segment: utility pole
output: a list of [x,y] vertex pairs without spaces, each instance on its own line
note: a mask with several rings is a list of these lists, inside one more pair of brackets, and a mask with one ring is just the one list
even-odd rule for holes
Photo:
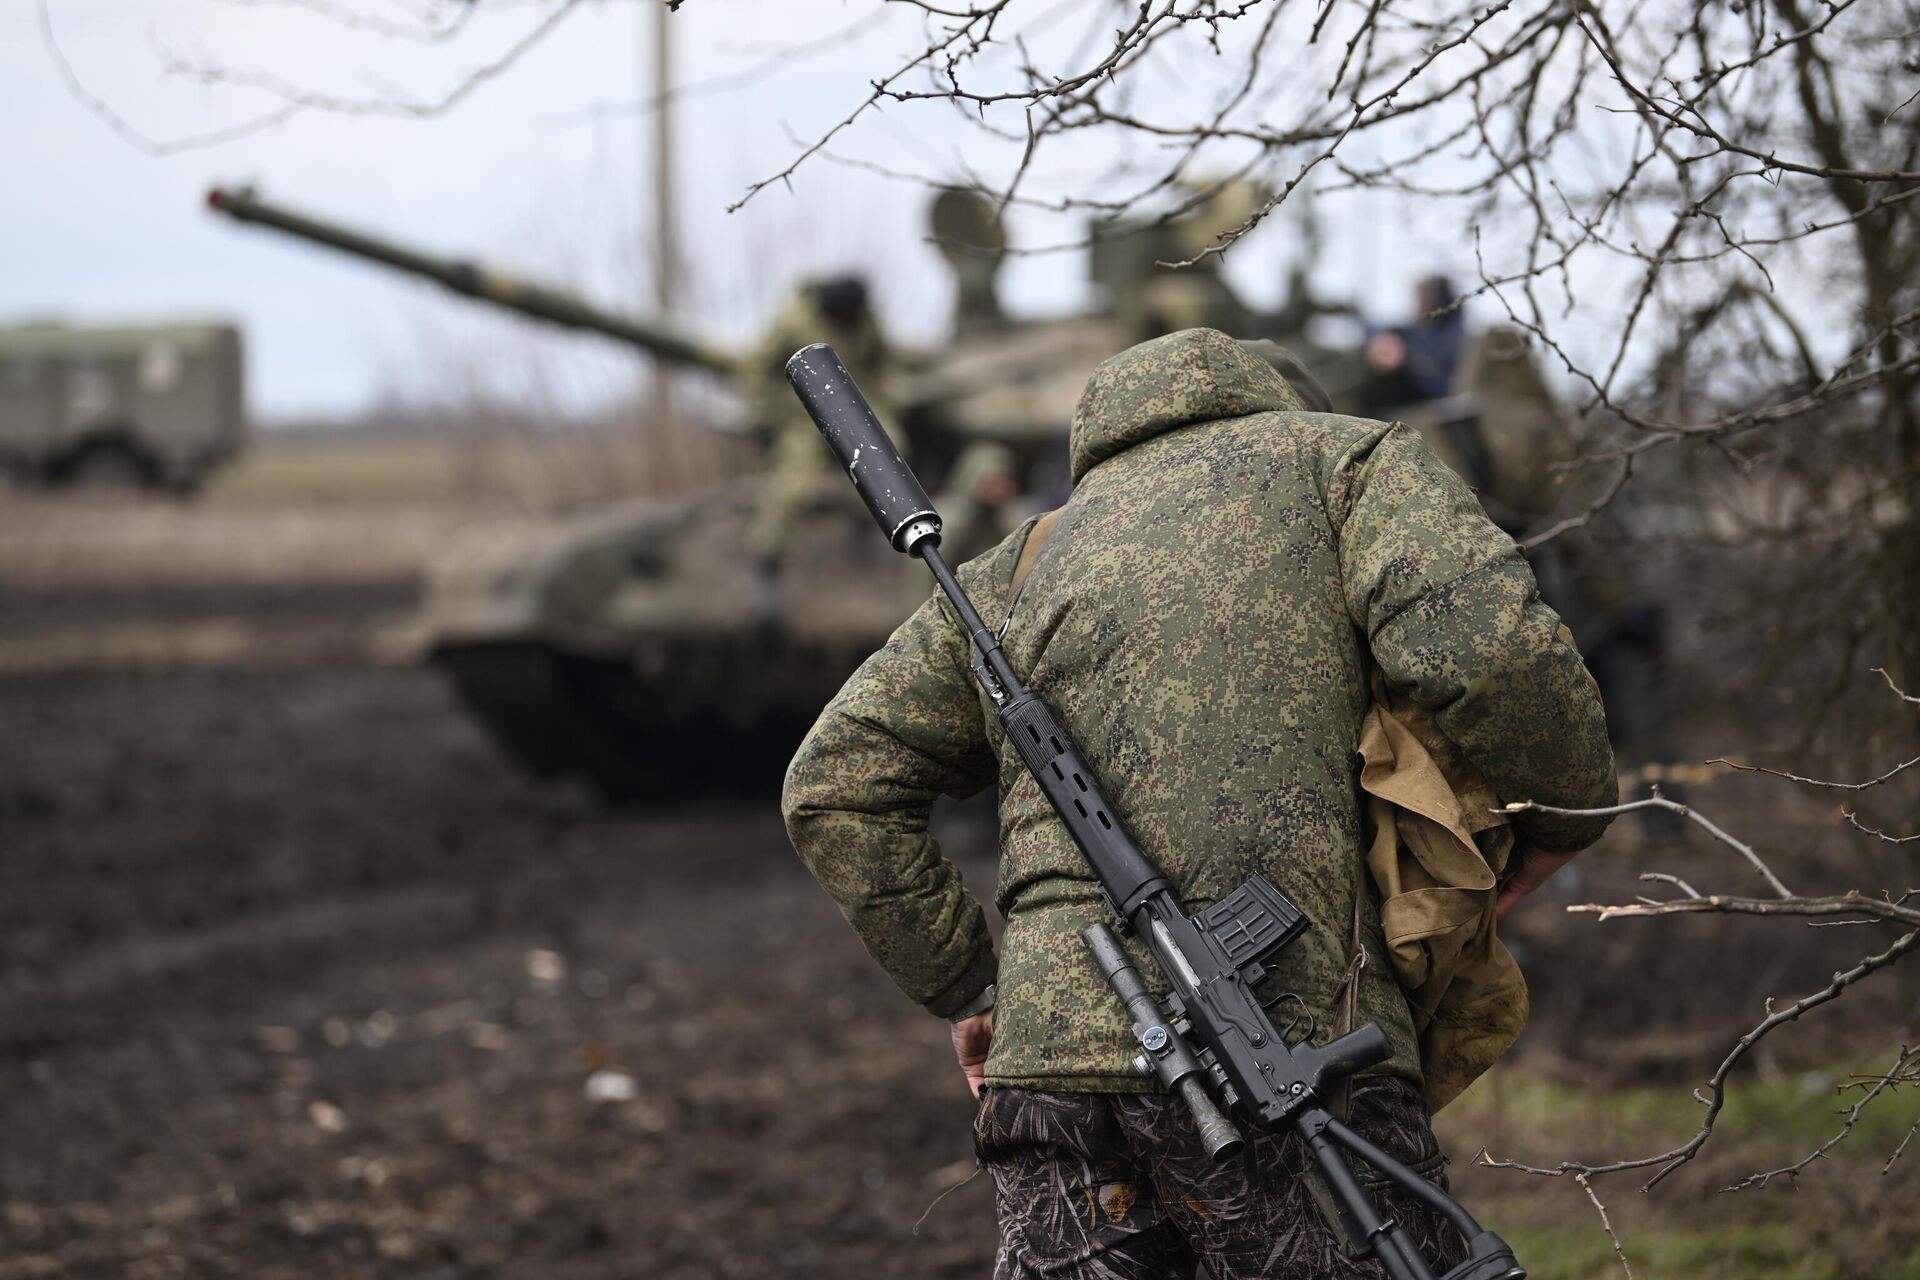
[[[672,62],[668,0],[654,0],[653,55],[653,84],[656,97],[653,186],[654,190],[655,313],[659,319],[673,324],[678,251],[674,220]],[[663,445],[674,429],[671,363],[657,356],[654,361],[654,416],[660,432],[658,443]]]

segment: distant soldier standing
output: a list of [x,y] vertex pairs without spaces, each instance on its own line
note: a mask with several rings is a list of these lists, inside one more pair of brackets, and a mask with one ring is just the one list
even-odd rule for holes
[[857,510],[844,484],[831,474],[829,459],[810,420],[794,400],[783,374],[785,359],[797,348],[811,341],[830,341],[863,385],[884,389],[889,354],[871,307],[866,282],[857,275],[841,275],[809,283],[785,305],[757,346],[749,366],[748,407],[754,423],[772,435],[761,502],[752,531],[752,547],[769,564],[776,563],[804,516],[823,503],[839,502]]
[[[1393,971],[1361,857],[1366,847],[1358,755],[1373,675],[1420,707],[1501,797],[1581,809],[1611,802],[1616,788],[1599,699],[1517,549],[1409,429],[1315,412],[1271,363],[1215,331],[1197,328],[1142,344],[1104,363],[1090,379],[1071,426],[1072,497],[1056,515],[1030,522],[959,572],[986,617],[1007,619],[1007,656],[1054,708],[1107,788],[1121,822],[1194,910],[1260,871],[1296,900],[1313,926],[1281,956],[1269,990],[1298,992],[1324,1044],[1345,1005],[1385,1029],[1395,1052],[1351,1090],[1350,1123],[1394,1156],[1443,1179],[1422,1095],[1415,1021]],[[975,1143],[996,1184],[1001,1231],[997,1276],[1186,1277],[1200,1256],[1214,1277],[1377,1277],[1378,1266],[1351,1261],[1315,1210],[1297,1139],[1256,1135],[1245,1159],[1212,1166],[1172,1101],[1129,1071],[1129,1021],[1090,960],[1079,931],[1108,914],[1088,866],[1009,744],[969,671],[969,638],[937,596],[905,623],[828,706],[790,767],[783,804],[794,845],[875,957],[909,996],[952,1023],[959,1065],[982,1096]],[[998,904],[1008,920],[1002,955],[995,957],[982,910],[926,831],[933,799],[998,786],[1001,826]],[[1504,907],[1600,835],[1605,822],[1528,813],[1515,820],[1528,846],[1510,862]],[[1373,1192],[1429,1259],[1459,1256],[1446,1223],[1402,1193]]]

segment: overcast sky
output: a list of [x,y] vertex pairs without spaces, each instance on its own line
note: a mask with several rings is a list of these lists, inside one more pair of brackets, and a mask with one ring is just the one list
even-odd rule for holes
[[[652,94],[651,3],[585,3],[520,61],[444,114],[426,119],[314,111],[252,136],[160,157],[142,153],[77,100],[42,43],[35,0],[0,7],[0,144],[12,195],[0,203],[0,321],[209,315],[239,318],[250,340],[252,406],[262,417],[349,414],[385,395],[430,395],[458,377],[476,349],[518,351],[592,394],[616,394],[632,363],[618,353],[531,336],[422,285],[210,215],[202,200],[210,184],[255,182],[264,195],[437,251],[471,255],[579,284],[607,302],[639,309],[646,302],[651,116],[630,106]],[[816,163],[732,216],[724,206],[794,155],[794,139],[830,123],[861,98],[875,70],[912,45],[911,14],[843,0],[704,0],[672,16],[677,84],[692,87],[677,109],[679,207],[693,279],[682,321],[711,336],[742,339],[793,278],[837,266],[876,270],[883,314],[897,332],[924,342],[938,336],[950,301],[936,254],[921,240],[926,191],[843,165]],[[243,125],[277,101],[262,91],[195,84],[166,68],[182,58],[350,98],[435,100],[533,29],[553,0],[494,4],[457,40],[433,44],[343,29],[286,0],[46,0],[58,41],[84,87],[154,140],[178,140]],[[1459,251],[1458,231],[1392,224],[1390,211],[1337,219],[1315,273],[1331,292],[1356,294],[1378,312],[1402,309],[1409,281]],[[978,136],[942,110],[889,110],[835,147],[847,155],[940,176]],[[1069,309],[1084,301],[1082,260],[1070,255],[1018,260],[1002,279],[1007,302],[1023,313]],[[1289,248],[1283,227],[1235,249],[1231,272],[1254,301],[1273,303]],[[1011,223],[1018,242],[1049,243],[1071,230],[1026,213]],[[340,6],[373,15],[416,12],[420,4],[365,1]],[[488,356],[484,376],[504,386],[514,361]],[[1371,247],[1382,233],[1394,239],[1391,255]]]

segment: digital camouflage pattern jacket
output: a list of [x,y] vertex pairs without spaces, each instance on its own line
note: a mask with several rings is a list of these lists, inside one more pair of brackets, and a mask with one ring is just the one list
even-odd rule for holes
[[[1090,378],[1071,425],[1072,494],[1013,607],[1004,645],[1013,664],[1058,712],[1138,843],[1169,875],[1189,909],[1198,909],[1260,871],[1299,903],[1313,927],[1283,953],[1261,993],[1298,992],[1328,1038],[1344,977],[1365,842],[1358,747],[1372,669],[1425,710],[1501,797],[1576,808],[1610,804],[1617,790],[1600,699],[1514,542],[1489,521],[1471,492],[1407,428],[1304,410],[1298,393],[1266,363],[1217,331],[1197,328],[1144,343],[1104,362]],[[1090,870],[1008,742],[969,670],[967,635],[937,594],[904,623],[828,705],[789,768],[783,803],[792,843],[874,956],[910,997],[942,1016],[966,1006],[998,975],[998,1011],[987,1073],[990,1083],[1059,1090],[1150,1090],[1124,1067],[1133,1052],[1127,1018],[1086,954],[1079,930],[1106,913]],[[1007,922],[997,960],[982,911],[926,830],[935,795],[963,796],[997,785],[1001,820],[998,904]],[[1421,1068],[1407,1003],[1386,960],[1370,889],[1356,1014],[1380,1022],[1396,1049],[1384,1070],[1418,1080]],[[1007,617],[1012,574],[1032,521],[958,574],[985,617]],[[1518,814],[1519,834],[1547,850],[1573,850],[1596,840],[1605,821]]]

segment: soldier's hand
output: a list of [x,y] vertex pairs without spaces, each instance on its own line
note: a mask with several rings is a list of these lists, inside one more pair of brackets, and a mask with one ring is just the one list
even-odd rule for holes
[[1364,350],[1365,358],[1371,370],[1377,373],[1389,373],[1403,366],[1406,359],[1406,343],[1397,333],[1384,331],[1375,334],[1367,340]]
[[1577,852],[1551,853],[1524,845],[1515,849],[1518,867],[1501,887],[1496,906],[1496,917],[1503,920],[1515,904],[1545,883],[1551,876],[1575,857]]
[[977,1097],[984,1082],[984,1071],[993,1032],[993,1010],[989,1009],[981,1013],[951,1024],[952,1041],[958,1061],[972,1094]]

